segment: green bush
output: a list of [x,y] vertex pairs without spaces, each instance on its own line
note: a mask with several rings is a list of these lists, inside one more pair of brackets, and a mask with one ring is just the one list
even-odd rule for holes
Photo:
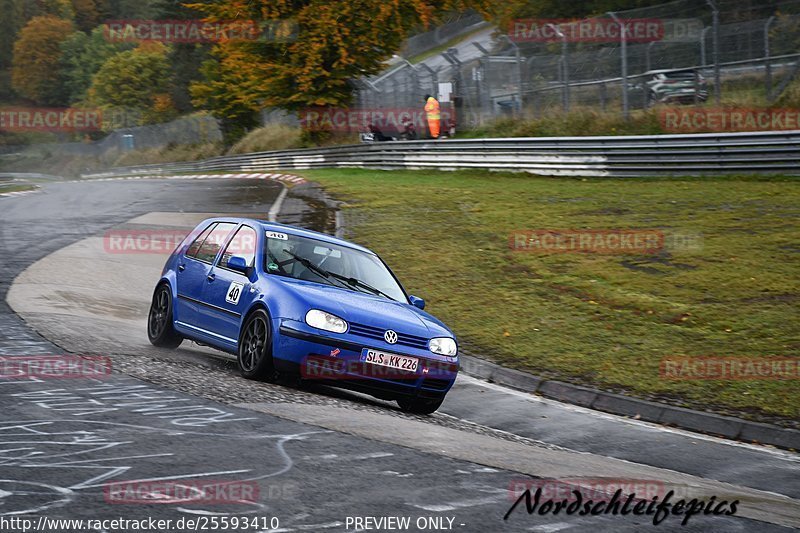
[[641,135],[665,133],[659,121],[658,109],[631,112],[631,118],[626,122],[619,112],[603,112],[588,108],[579,108],[567,114],[551,114],[535,119],[522,119],[511,117],[500,118],[487,125],[465,132],[458,136],[471,138],[488,137],[520,137],[565,136],[620,135]]
[[220,145],[216,143],[203,143],[205,144],[181,145],[173,145],[159,149],[139,150],[126,152],[122,153],[108,166],[113,167],[160,163],[192,161],[198,161],[219,155],[223,152]]
[[251,131],[232,146],[228,152],[230,154],[238,154],[254,152],[300,148],[303,146],[300,128],[282,124],[269,124],[269,125],[255,129]]

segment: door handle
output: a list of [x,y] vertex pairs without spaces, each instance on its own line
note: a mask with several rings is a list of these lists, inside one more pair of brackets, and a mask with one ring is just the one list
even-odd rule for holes
[[215,279],[215,274],[209,274],[207,277],[207,279],[209,282],[213,282]]
[[179,264],[178,266],[178,270],[182,272],[183,271],[185,270],[185,265],[183,264]]

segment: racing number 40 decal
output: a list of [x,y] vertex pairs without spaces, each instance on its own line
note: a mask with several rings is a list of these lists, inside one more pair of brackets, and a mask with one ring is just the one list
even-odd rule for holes
[[241,296],[244,286],[244,284],[236,282],[231,282],[226,294],[226,302],[232,304],[237,305]]

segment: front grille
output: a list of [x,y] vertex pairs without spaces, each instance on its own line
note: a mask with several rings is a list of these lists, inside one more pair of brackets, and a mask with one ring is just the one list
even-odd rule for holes
[[[384,341],[385,329],[354,323],[350,323],[350,333],[369,338]],[[427,349],[428,342],[427,338],[397,332],[398,340],[396,344],[421,349]]]

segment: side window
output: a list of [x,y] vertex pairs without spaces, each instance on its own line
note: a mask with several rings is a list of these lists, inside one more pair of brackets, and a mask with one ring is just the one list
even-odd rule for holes
[[224,267],[227,266],[227,262],[232,256],[236,255],[244,257],[247,261],[247,265],[251,268],[254,264],[257,234],[255,230],[248,226],[242,226],[237,232],[224,251],[220,259],[220,266]]
[[209,234],[217,224],[216,223],[212,223],[203,231],[198,236],[192,243],[188,248],[185,255],[189,257],[194,257],[197,253],[200,247]]
[[232,230],[236,227],[236,224],[230,223],[219,223],[209,234],[201,246],[196,255],[196,259],[205,262],[212,263],[219,250]]

